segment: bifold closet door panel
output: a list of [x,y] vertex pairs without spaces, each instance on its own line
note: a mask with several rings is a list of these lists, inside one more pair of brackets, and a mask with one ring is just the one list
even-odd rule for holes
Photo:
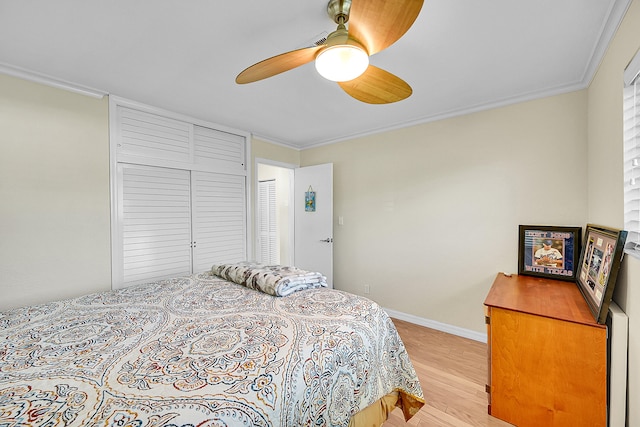
[[209,270],[213,264],[228,263],[243,261],[247,259],[246,231],[247,227],[246,198],[245,194],[246,180],[245,176],[196,171],[192,171],[193,225],[194,258],[193,263],[193,272],[199,272]]
[[192,269],[191,241],[191,203],[190,172],[185,170],[126,164],[118,164],[118,172],[121,176],[118,198],[121,233],[122,263],[122,279],[121,283],[125,286],[160,279],[190,274]]

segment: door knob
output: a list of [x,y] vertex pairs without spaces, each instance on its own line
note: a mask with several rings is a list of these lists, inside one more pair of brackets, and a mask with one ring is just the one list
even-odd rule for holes
[[320,242],[324,242],[329,243],[333,242],[333,238],[329,237],[329,238],[321,240],[320,241]]

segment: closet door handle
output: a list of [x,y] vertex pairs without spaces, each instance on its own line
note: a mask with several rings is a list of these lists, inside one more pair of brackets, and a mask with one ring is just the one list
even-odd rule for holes
[[331,243],[333,242],[333,238],[330,237],[322,240],[320,240],[320,242]]

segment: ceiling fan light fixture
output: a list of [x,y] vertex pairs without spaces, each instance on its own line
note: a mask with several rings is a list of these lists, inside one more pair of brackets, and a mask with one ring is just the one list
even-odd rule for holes
[[352,80],[363,74],[368,67],[369,63],[369,55],[361,48],[354,45],[341,44],[328,47],[321,51],[316,58],[315,65],[318,72],[321,76],[329,80],[337,82],[342,82]]

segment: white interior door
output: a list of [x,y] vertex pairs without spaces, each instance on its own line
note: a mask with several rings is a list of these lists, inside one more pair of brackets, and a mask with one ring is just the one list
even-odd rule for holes
[[[295,169],[294,182],[295,224],[294,239],[295,243],[294,256],[294,266],[306,270],[319,272],[326,276],[329,287],[333,287],[333,165],[329,163]],[[315,210],[306,210],[305,194],[311,189],[315,194]]]

